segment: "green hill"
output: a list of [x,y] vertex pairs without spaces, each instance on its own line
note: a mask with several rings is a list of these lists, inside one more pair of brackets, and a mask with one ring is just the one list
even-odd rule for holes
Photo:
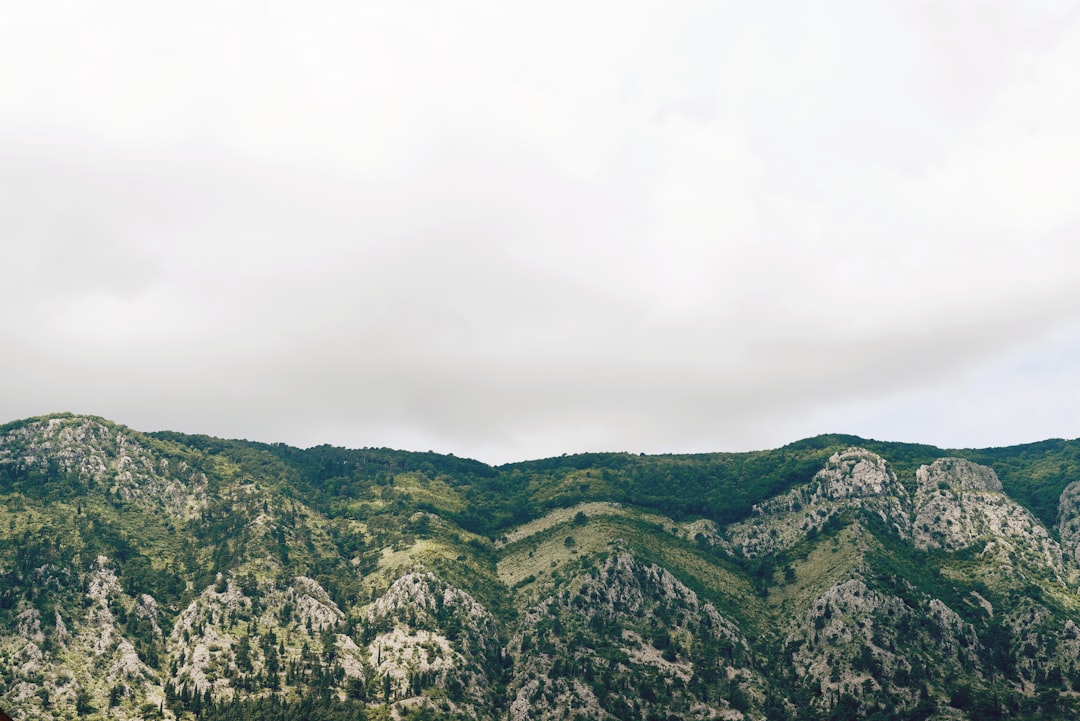
[[1080,702],[1080,442],[1057,440],[1008,448],[951,450],[828,434],[760,452],[683,455],[581,454],[494,467],[454,456],[383,449],[298,448],[165,432],[145,434],[95,417],[56,415],[0,425],[0,707],[15,719],[409,719],[894,719],[1075,718]]

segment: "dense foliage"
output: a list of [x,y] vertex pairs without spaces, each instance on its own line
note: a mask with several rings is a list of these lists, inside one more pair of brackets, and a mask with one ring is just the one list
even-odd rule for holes
[[[260,468],[292,482],[308,501],[332,510],[333,499],[358,495],[373,484],[384,483],[398,474],[412,472],[443,480],[463,498],[468,509],[449,513],[455,522],[472,531],[495,537],[502,529],[537,517],[547,510],[592,500],[623,502],[657,510],[673,517],[701,516],[725,523],[745,518],[756,503],[809,480],[831,454],[851,446],[861,446],[884,457],[905,482],[913,485],[916,468],[945,456],[959,456],[994,468],[1010,495],[1033,511],[1047,526],[1055,524],[1058,499],[1067,483],[1080,478],[1080,440],[1052,440],[1017,446],[986,449],[943,449],[923,444],[884,442],[836,433],[795,442],[778,449],[754,452],[648,456],[622,453],[584,453],[492,467],[476,461],[439,454],[376,449],[353,450],[323,445],[307,449],[164,432],[151,434],[210,454],[223,455],[246,468]],[[420,501],[415,506],[445,513],[451,510]]]

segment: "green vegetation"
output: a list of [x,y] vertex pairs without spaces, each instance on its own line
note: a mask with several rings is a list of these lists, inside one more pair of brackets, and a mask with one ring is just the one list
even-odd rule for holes
[[1056,440],[1009,448],[953,451],[830,434],[760,452],[649,456],[617,453],[580,454],[499,466],[440,454],[324,446],[306,449],[167,432],[144,434],[95,418],[61,415],[0,425],[0,704],[31,718],[336,719],[507,718],[513,703],[551,711],[541,718],[581,717],[692,718],[703,706],[753,718],[994,718],[1073,718],[1080,689],[1080,568],[1061,571],[1013,538],[991,547],[985,539],[956,551],[922,550],[881,511],[859,501],[833,513],[795,493],[790,526],[774,526],[761,554],[743,553],[730,528],[768,522],[754,506],[810,482],[832,455],[854,445],[881,455],[910,492],[920,466],[955,455],[994,468],[1009,495],[1031,511],[1054,535],[1060,492],[1080,475],[1080,442]]

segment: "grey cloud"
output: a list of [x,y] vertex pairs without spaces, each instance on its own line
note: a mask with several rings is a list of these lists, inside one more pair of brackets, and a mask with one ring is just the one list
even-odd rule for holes
[[[203,32],[206,55],[186,64],[186,36],[160,20],[119,14],[170,48],[140,66],[143,36],[123,34],[115,54],[91,54],[85,62],[98,72],[86,88],[48,82],[77,67],[76,56],[7,44],[0,54],[25,54],[28,77],[55,91],[37,94],[22,77],[12,87],[13,113],[0,124],[0,228],[8,275],[0,286],[0,415],[14,417],[65,409],[102,414],[133,425],[293,442],[426,447],[499,461],[583,449],[700,450],[752,447],[793,440],[781,434],[887,429],[890,412],[907,434],[913,407],[895,399],[937,393],[936,416],[961,419],[972,399],[949,389],[1029,349],[1036,357],[1078,317],[1076,177],[1080,100],[1056,67],[1072,67],[1080,27],[1069,19],[1047,26],[1048,10],[998,8],[1012,20],[992,23],[894,4],[850,3],[835,15],[793,5],[775,18],[754,8],[599,12],[570,27],[548,9],[482,11],[471,6],[432,24],[410,10],[362,11],[245,25],[239,52],[227,42],[232,14]],[[970,29],[985,37],[953,59],[953,42]],[[1058,385],[1072,376],[1057,355],[1044,375]],[[1048,401],[1065,427],[1058,435],[1076,434],[1068,407]],[[177,22],[188,28],[205,9],[196,2]],[[999,375],[1032,389],[1030,374]],[[988,77],[968,86],[974,69],[988,68]],[[1028,405],[1039,394],[1006,394]]]

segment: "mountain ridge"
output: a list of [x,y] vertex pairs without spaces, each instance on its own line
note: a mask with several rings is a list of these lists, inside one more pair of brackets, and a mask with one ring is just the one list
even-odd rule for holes
[[308,449],[163,432],[143,433],[98,418],[63,413],[0,425],[0,706],[17,718],[269,718],[302,712],[313,718],[607,719],[612,718],[1072,718],[1080,685],[1080,565],[1080,444],[1072,440],[957,452],[836,435],[805,439],[772,451],[682,455],[582,454],[498,466],[442,454],[319,446]]

